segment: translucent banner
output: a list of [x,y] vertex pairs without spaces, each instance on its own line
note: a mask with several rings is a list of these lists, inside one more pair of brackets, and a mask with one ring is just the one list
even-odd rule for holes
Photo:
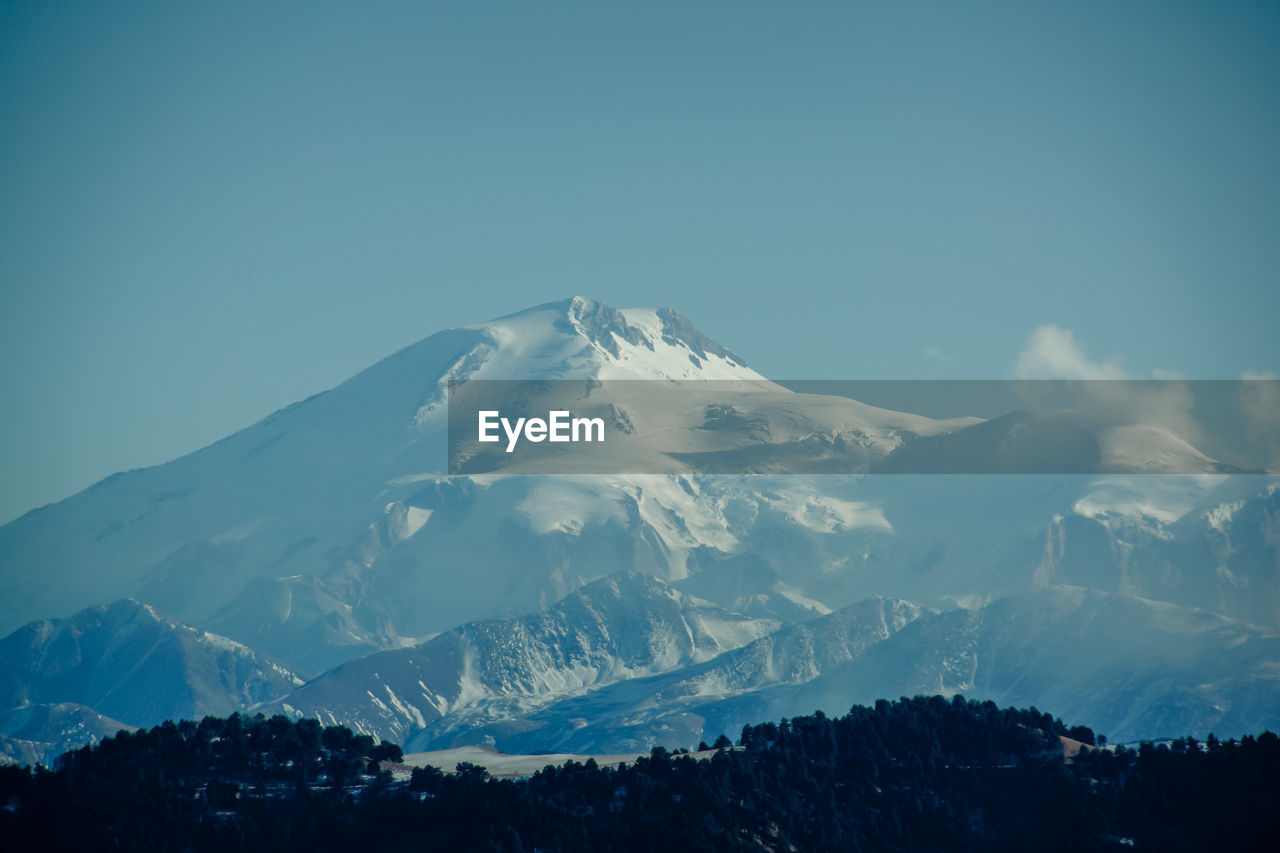
[[726,474],[1207,474],[1269,473],[1280,469],[1280,382],[1273,380],[945,380],[813,380],[759,381],[568,380],[539,381],[471,380],[448,386],[448,471],[453,474],[713,473]]

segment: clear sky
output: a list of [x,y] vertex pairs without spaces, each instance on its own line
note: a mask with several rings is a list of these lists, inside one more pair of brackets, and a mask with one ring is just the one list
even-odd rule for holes
[[817,378],[1004,377],[1046,353],[1147,377],[1157,370],[1210,379],[1280,369],[1280,4],[1273,2],[718,2],[82,3],[0,0],[0,521],[73,493],[113,471],[168,461],[345,378],[427,334],[579,293],[622,307],[672,305],[769,376]]

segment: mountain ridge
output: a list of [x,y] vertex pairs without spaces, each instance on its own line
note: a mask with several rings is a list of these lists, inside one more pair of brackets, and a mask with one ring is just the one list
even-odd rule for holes
[[400,741],[437,718],[478,706],[483,714],[505,702],[537,704],[612,682],[679,668],[750,642],[779,628],[777,621],[741,617],[684,594],[649,576],[629,571],[604,578],[574,591],[548,610],[509,620],[470,622],[413,647],[382,652],[338,666],[268,707],[296,716],[313,716],[328,722],[340,721],[362,732]]

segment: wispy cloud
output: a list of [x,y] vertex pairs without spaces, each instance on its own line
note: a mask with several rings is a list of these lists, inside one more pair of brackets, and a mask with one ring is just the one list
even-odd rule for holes
[[[1193,443],[1203,437],[1202,427],[1191,414],[1194,401],[1188,386],[1173,371],[1155,370],[1152,375],[1161,382],[1130,381],[1121,383],[1095,382],[1089,380],[1137,380],[1122,367],[1120,358],[1097,362],[1089,356],[1070,330],[1050,324],[1037,327],[1032,333],[1015,361],[1014,372],[1019,379],[1043,379],[1066,380],[1072,384],[1072,408],[1100,425],[1137,424],[1158,425]],[[1033,400],[1038,391],[1029,385],[1022,392]]]
[[1014,369],[1017,377],[1023,379],[1123,379],[1129,377],[1117,360],[1097,362],[1090,359],[1075,338],[1071,330],[1050,324],[1038,326],[1033,332],[1017,358]]
[[[1151,375],[1155,382],[1139,379],[1125,370],[1119,357],[1100,362],[1091,358],[1069,329],[1046,323],[1033,330],[1013,364],[1016,377],[1026,380],[1050,379],[1067,381],[1042,388],[1039,382],[1020,383],[1019,395],[1032,407],[1044,403],[1043,397],[1066,392],[1070,400],[1068,407],[1098,426],[1141,424],[1163,427],[1208,452],[1232,452],[1246,468],[1265,466],[1270,470],[1280,469],[1280,383],[1275,372],[1245,371],[1234,395],[1235,406],[1217,407],[1212,435],[1207,432],[1204,424],[1193,414],[1197,403],[1190,383],[1179,372],[1155,368]],[[1125,382],[1093,382],[1087,380],[1133,380]]]

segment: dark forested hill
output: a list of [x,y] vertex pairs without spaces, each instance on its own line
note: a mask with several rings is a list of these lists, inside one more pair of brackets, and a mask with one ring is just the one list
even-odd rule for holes
[[309,720],[232,716],[126,732],[63,756],[56,771],[0,767],[0,839],[36,838],[47,849],[704,850],[782,850],[1275,849],[1280,798],[1280,739],[1269,733],[1228,742],[1182,740],[1132,749],[1096,747],[1094,733],[1035,710],[1000,709],[994,703],[920,697],[855,708],[839,719],[820,714],[745,727],[735,748],[725,739],[712,759],[699,761],[659,748],[628,766],[609,768],[573,763],[515,781],[491,779],[482,768],[460,764],[452,775],[423,767],[397,782],[384,763],[401,760],[400,748]]

